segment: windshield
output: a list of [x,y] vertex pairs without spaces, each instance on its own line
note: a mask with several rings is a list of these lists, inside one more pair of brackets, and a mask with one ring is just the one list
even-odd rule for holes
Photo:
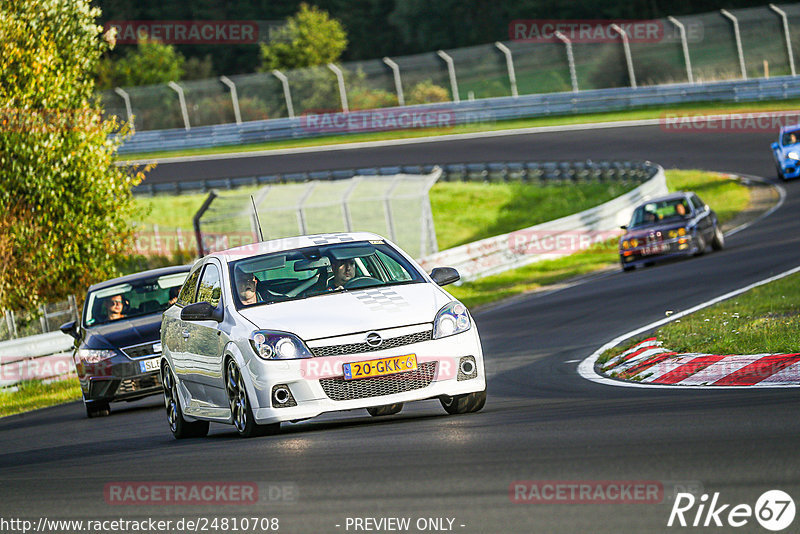
[[793,131],[788,131],[783,134],[782,139],[782,145],[786,146],[787,145],[792,145],[797,143],[800,139],[800,130],[795,130]]
[[311,297],[334,292],[425,281],[423,276],[398,252],[382,240],[368,241],[306,248],[258,256],[237,261],[230,265],[230,274],[237,307],[271,303]]
[[188,273],[182,272],[153,277],[140,279],[90,292],[85,307],[84,325],[88,327],[107,323],[121,319],[161,313],[174,303],[180,289]]
[[648,203],[638,207],[633,214],[629,228],[633,228],[673,221],[677,222],[689,216],[691,212],[688,201],[682,198],[668,200]]

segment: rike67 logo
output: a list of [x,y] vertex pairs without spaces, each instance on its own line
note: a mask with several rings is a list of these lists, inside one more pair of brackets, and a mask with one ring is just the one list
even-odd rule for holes
[[791,496],[780,490],[770,490],[760,496],[753,507],[748,504],[735,504],[723,503],[718,492],[714,493],[709,501],[709,494],[703,494],[697,499],[692,493],[679,493],[675,499],[667,524],[668,527],[676,526],[685,527],[721,527],[725,526],[737,528],[750,524],[753,518],[764,528],[771,531],[782,531],[791,525],[795,517],[795,504]]

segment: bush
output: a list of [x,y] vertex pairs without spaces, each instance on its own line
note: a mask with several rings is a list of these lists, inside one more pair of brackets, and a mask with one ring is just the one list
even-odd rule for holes
[[445,102],[452,101],[448,90],[440,86],[435,85],[431,80],[426,80],[416,84],[410,91],[406,100],[406,104],[419,104]]

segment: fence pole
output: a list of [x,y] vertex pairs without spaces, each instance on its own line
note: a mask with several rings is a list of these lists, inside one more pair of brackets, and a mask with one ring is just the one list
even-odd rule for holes
[[509,79],[511,87],[511,92],[513,97],[518,97],[518,91],[512,54],[510,49],[504,44],[500,42],[495,42],[495,46],[504,54],[506,61]]
[[443,51],[439,50],[436,54],[446,63],[448,70],[451,87],[451,90],[453,94],[452,101],[455,103],[459,103],[460,101],[458,90],[457,80],[454,65],[453,58]]
[[405,104],[399,65],[388,57],[384,57],[383,62],[393,71],[393,75],[398,102],[400,106],[404,106]]
[[282,85],[289,118],[293,118],[295,117],[288,79],[281,71],[277,70],[272,70],[272,74],[281,81]]
[[45,305],[41,304],[38,307],[40,315],[39,319],[41,328],[43,334],[49,332],[47,320],[47,314]]
[[674,17],[672,16],[667,16],[668,20],[678,28],[681,38],[682,47],[686,69],[688,81],[692,85],[694,82],[692,69],[688,46],[688,41],[685,26]]
[[131,127],[132,132],[135,132],[135,127],[133,119],[132,109],[130,101],[130,97],[128,93],[122,89],[117,86],[114,90],[116,94],[120,96],[124,101],[126,109],[127,120]]
[[71,315],[72,320],[78,321],[78,313],[77,308],[76,299],[74,295],[70,294],[68,297],[68,301],[70,309]]
[[397,242],[391,206],[391,195],[398,184],[400,179],[400,175],[394,177],[391,184],[384,197],[384,209],[388,233],[392,242]]
[[347,232],[352,232],[352,219],[349,206],[349,200],[351,195],[357,186],[361,182],[361,178],[353,177],[352,182],[348,188],[345,192],[342,197],[342,204],[345,227]]
[[781,17],[789,62],[792,76],[796,75],[794,59],[788,22],[788,18],[786,12],[777,7],[776,5],[771,3],[769,7]]
[[739,60],[742,77],[742,79],[747,80],[747,76],[741,40],[739,26],[737,18],[725,9],[721,9],[720,13],[725,17],[732,21]]
[[230,90],[236,124],[241,124],[241,117],[239,104],[237,90],[234,82],[224,75],[220,77],[220,81],[227,86]]
[[182,87],[173,81],[168,82],[168,86],[172,89],[178,94],[181,110],[186,131],[190,131],[190,124],[188,114],[188,112]]
[[627,65],[630,83],[632,88],[637,88],[637,85],[635,76],[627,33],[617,24],[611,24],[610,28],[617,32],[622,37],[623,48]]
[[555,36],[565,44],[570,74],[572,89],[574,93],[579,91],[572,45],[570,40],[562,33],[559,31],[555,31]]
[[333,71],[337,78],[340,97],[342,107],[342,111],[346,113],[349,112],[349,108],[348,103],[343,73],[341,69],[333,63],[330,63],[326,66],[332,71]]
[[305,203],[310,196],[316,186],[316,182],[311,181],[308,186],[306,190],[303,194],[297,205],[297,212],[298,222],[300,229],[300,235],[307,235],[307,227],[303,208]]

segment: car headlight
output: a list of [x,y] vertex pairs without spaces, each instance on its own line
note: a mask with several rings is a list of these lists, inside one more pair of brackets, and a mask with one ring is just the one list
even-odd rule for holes
[[683,236],[686,235],[687,231],[686,228],[682,227],[680,228],[679,228],[677,233],[678,233],[679,236]]
[[469,330],[471,326],[471,321],[469,315],[465,306],[459,302],[455,301],[445,305],[437,314],[434,323],[433,339],[441,338],[453,335]]
[[111,358],[117,354],[116,350],[106,349],[79,349],[77,355],[78,359],[86,363],[96,363]]
[[256,354],[263,359],[270,360],[280,360],[310,358],[314,356],[301,340],[293,334],[278,331],[264,330],[253,331],[249,339],[252,347]]
[[625,249],[629,249],[630,248],[630,244],[628,240],[624,240],[622,243],[622,247]]
[[787,158],[800,161],[800,154],[797,154],[799,153],[795,151],[791,151],[787,154]]
[[631,239],[630,242],[632,247],[634,247],[634,248],[638,246],[638,240],[636,239]]

